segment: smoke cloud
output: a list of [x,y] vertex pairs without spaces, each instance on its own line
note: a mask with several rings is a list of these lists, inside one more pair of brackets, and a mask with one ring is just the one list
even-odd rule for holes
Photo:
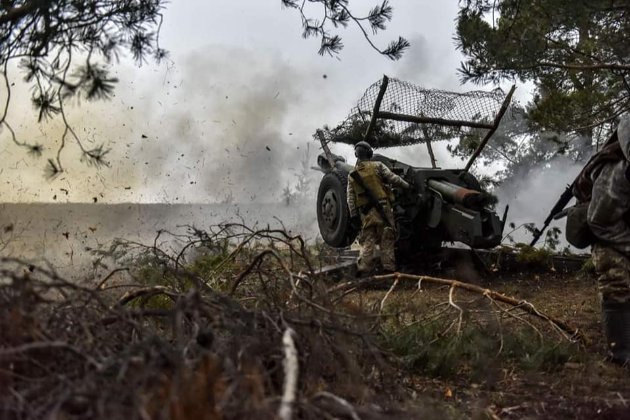
[[[4,154],[12,164],[4,168],[5,183],[0,186],[4,201],[91,201],[95,199],[108,202],[136,201],[147,202],[213,202],[231,200],[238,202],[278,202],[286,185],[294,185],[316,124],[317,112],[327,100],[316,93],[322,81],[323,70],[292,65],[278,55],[233,47],[210,46],[187,54],[174,65],[143,72],[147,75],[143,80],[125,76],[134,73],[134,68],[123,64],[119,69],[120,82],[114,100],[101,103],[85,103],[67,109],[68,117],[87,147],[93,147],[101,142],[112,148],[108,157],[112,167],[96,170],[81,163],[79,150],[70,143],[62,154],[66,171],[61,177],[47,182],[42,175],[47,157],[54,157],[62,129],[58,120],[40,126],[33,121],[35,112],[29,113],[28,93],[23,86],[12,105],[12,120],[20,120],[18,134],[20,138],[43,143],[47,148],[44,157],[36,160],[14,145],[3,134]],[[314,164],[316,148],[312,143],[309,158]],[[318,178],[314,170],[310,178]]]
[[[548,162],[532,167],[525,173],[520,173],[502,183],[495,193],[500,201],[498,209],[502,211],[505,205],[509,203],[510,209],[504,234],[510,231],[508,224],[512,223],[517,227],[525,223],[534,223],[539,228],[564,190],[576,177],[583,165],[563,156],[552,159]],[[519,242],[529,243],[533,237],[526,230],[521,228],[512,235],[513,239]],[[558,226],[564,231],[564,219],[557,221],[553,221],[550,227]],[[562,245],[568,245],[564,241]]]

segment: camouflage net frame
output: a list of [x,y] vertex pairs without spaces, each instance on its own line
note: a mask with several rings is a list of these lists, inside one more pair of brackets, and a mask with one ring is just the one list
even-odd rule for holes
[[[335,128],[324,128],[323,133],[327,142],[354,144],[364,138],[372,119],[373,112],[378,112],[367,140],[375,148],[382,148],[400,146],[452,139],[473,132],[479,135],[479,130],[495,130],[502,115],[501,108],[506,106],[511,96],[499,88],[489,91],[475,91],[459,93],[435,89],[428,89],[403,81],[386,77],[371,85],[360,99],[345,121]],[[383,89],[383,94],[379,104],[379,96]]]

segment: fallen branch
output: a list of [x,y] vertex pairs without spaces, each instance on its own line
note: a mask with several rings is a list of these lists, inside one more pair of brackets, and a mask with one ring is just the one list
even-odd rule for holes
[[158,295],[166,295],[174,300],[180,295],[170,290],[168,287],[162,286],[152,286],[154,287],[143,288],[131,291],[124,294],[118,301],[118,305],[123,306],[136,299],[142,297],[150,297]]
[[25,344],[19,346],[0,349],[0,359],[18,354],[32,351],[43,350],[60,349],[68,351],[82,358],[98,370],[102,369],[101,364],[94,359],[77,348],[65,342],[59,341],[48,341],[46,342],[36,342]]
[[282,420],[292,420],[293,408],[296,400],[299,369],[298,355],[293,337],[295,333],[293,329],[287,328],[283,335],[283,344],[285,356],[284,363],[285,378],[284,380],[283,393],[280,406],[278,413],[278,417]]
[[113,270],[99,282],[95,288],[95,290],[102,290],[107,281],[111,278],[116,274],[120,272],[128,272],[130,271],[128,267],[120,267],[122,268],[117,268]]
[[453,307],[458,310],[459,313],[458,318],[458,322],[457,333],[459,334],[461,331],[461,326],[462,326],[464,310],[454,302],[453,296],[455,289],[455,285],[454,285],[450,287],[449,292],[449,305]]
[[586,344],[588,340],[584,336],[581,331],[562,320],[555,318],[540,311],[529,302],[525,300],[519,300],[505,295],[496,291],[456,280],[433,277],[429,276],[415,275],[400,273],[374,276],[356,281],[347,282],[328,289],[328,293],[343,292],[347,289],[351,288],[359,290],[368,286],[384,282],[390,280],[404,280],[416,282],[424,282],[447,286],[451,288],[449,292],[449,303],[452,303],[452,293],[454,288],[459,288],[474,293],[480,294],[490,299],[516,307],[531,315],[546,321],[553,327],[562,333],[568,340],[581,342]]
[[392,285],[383,298],[380,304],[380,310],[383,311],[385,303],[390,294],[391,294],[399,282],[399,280],[400,279],[396,278]]
[[271,249],[265,249],[254,258],[248,265],[236,278],[233,282],[232,286],[229,293],[230,296],[233,296],[241,282],[246,277],[252,272],[255,267],[260,265],[266,255],[274,253]]
[[329,392],[322,391],[316,394],[312,399],[327,399],[331,400],[335,403],[353,420],[361,420],[361,419],[352,404],[340,397]]

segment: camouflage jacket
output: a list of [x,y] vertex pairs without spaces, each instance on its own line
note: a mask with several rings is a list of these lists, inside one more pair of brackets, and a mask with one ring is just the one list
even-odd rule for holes
[[[379,178],[384,184],[395,186],[402,188],[409,188],[409,184],[407,182],[387,168],[383,163],[375,161],[357,161],[357,166],[369,163],[374,165],[374,167]],[[358,209],[356,204],[357,200],[357,196],[355,192],[355,181],[349,176],[347,187],[347,202],[350,214],[353,217],[358,215]]]
[[628,160],[624,159],[617,162],[604,164],[595,176],[590,203],[588,209],[588,224],[595,236],[604,244],[610,246],[630,258],[630,227],[627,222],[627,215],[630,210],[630,182],[627,177],[629,166]]

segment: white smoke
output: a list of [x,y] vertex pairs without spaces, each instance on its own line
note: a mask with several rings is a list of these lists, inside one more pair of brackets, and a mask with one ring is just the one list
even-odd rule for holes
[[[71,141],[61,156],[66,172],[53,181],[46,181],[43,176],[46,159],[54,157],[60,140],[62,127],[59,120],[41,125],[34,123],[34,112],[16,112],[30,107],[26,87],[17,85],[9,119],[18,123],[18,138],[43,143],[46,147],[44,156],[37,160],[26,155],[24,150],[10,143],[5,133],[0,133],[5,149],[4,183],[0,187],[4,201],[91,201],[95,198],[100,202],[219,202],[227,199],[237,202],[278,202],[286,185],[294,186],[307,145],[316,126],[313,121],[327,99],[315,93],[322,82],[321,69],[293,66],[279,56],[242,48],[211,46],[187,54],[174,65],[142,70],[147,76],[140,80],[123,76],[137,73],[123,63],[119,68],[121,80],[113,100],[100,103],[85,103],[67,108],[68,119],[88,148],[102,143],[111,148],[108,158],[112,167],[96,170],[81,163],[79,149]],[[314,165],[316,152],[313,146],[310,158]]]
[[[563,156],[559,156],[547,162],[530,168],[528,172],[506,180],[501,185],[495,192],[499,200],[498,210],[502,210],[507,203],[510,207],[505,232],[506,233],[511,231],[509,224],[518,227],[526,223],[533,223],[539,228],[567,186],[571,184],[581,169],[583,165]],[[512,234],[514,241],[529,243],[533,237],[525,229],[521,228]],[[558,226],[564,231],[565,219],[557,221],[552,221],[551,227]],[[562,234],[561,237],[563,246],[567,245]],[[540,241],[544,241],[544,235]]]

